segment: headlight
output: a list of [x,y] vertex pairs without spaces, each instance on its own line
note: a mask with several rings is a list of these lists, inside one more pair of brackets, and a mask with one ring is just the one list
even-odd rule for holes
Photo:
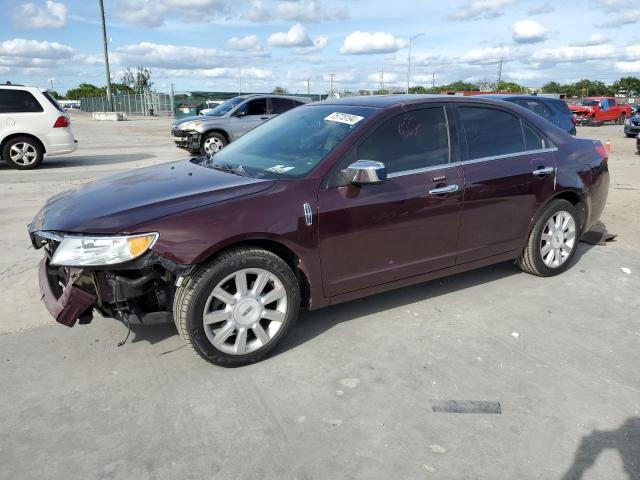
[[188,122],[180,126],[180,129],[183,130],[192,130],[197,128],[201,123],[200,121],[190,121],[192,122]]
[[50,263],[54,265],[73,266],[99,266],[119,264],[135,259],[151,248],[158,238],[158,233],[123,236],[108,236],[96,237],[74,236],[64,236],[60,244],[55,251]]

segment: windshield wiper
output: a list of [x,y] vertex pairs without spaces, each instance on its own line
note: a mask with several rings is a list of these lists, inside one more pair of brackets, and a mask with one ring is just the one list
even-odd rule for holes
[[230,173],[241,176],[247,176],[246,171],[240,166],[236,168],[229,164],[217,163],[212,163],[211,168],[222,171],[226,173]]

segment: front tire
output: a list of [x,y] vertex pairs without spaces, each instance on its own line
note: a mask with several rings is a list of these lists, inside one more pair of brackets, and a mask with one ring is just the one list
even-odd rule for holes
[[226,146],[228,142],[223,134],[215,132],[213,132],[205,135],[202,141],[200,152],[203,155],[213,155],[222,149]]
[[524,271],[533,275],[547,277],[562,273],[568,268],[575,254],[581,233],[581,227],[578,220],[578,212],[574,205],[565,200],[559,199],[550,202],[536,222],[530,233],[524,250],[516,263]]
[[44,156],[44,151],[41,145],[31,137],[17,137],[8,141],[4,147],[2,153],[2,157],[9,167],[20,170],[30,170],[38,168],[42,164]]
[[179,332],[202,358],[216,365],[230,367],[245,365],[259,361],[272,350],[287,333],[297,319],[300,302],[300,294],[298,282],[292,270],[282,259],[271,252],[257,248],[240,248],[224,253],[188,277],[176,291],[174,303],[174,319]]

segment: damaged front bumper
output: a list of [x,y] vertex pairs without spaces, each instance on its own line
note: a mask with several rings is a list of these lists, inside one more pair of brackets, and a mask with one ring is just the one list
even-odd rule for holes
[[44,247],[45,256],[39,264],[39,279],[41,299],[48,311],[56,321],[71,328],[77,323],[85,324],[91,322],[94,310],[105,316],[135,324],[150,321],[158,321],[158,316],[171,317],[176,279],[192,270],[192,266],[176,264],[152,251],[135,260],[123,264],[106,267],[79,268],[50,265],[50,260],[56,248],[56,235],[51,235],[46,232],[37,232],[32,234],[32,242],[36,248]]
[[190,151],[198,151],[200,147],[201,137],[201,133],[194,130],[188,130],[172,129],[172,139],[177,147],[189,150]]

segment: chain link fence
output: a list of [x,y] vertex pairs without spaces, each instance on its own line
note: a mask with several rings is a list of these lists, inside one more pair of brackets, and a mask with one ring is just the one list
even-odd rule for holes
[[[163,93],[150,92],[141,94],[129,94],[113,95],[113,111],[118,112],[122,112],[129,116],[153,116],[157,115],[166,116],[174,116],[174,110],[172,95]],[[105,95],[104,97],[89,97],[80,99],[80,110],[86,112],[104,112],[109,111],[108,103],[108,99]]]

